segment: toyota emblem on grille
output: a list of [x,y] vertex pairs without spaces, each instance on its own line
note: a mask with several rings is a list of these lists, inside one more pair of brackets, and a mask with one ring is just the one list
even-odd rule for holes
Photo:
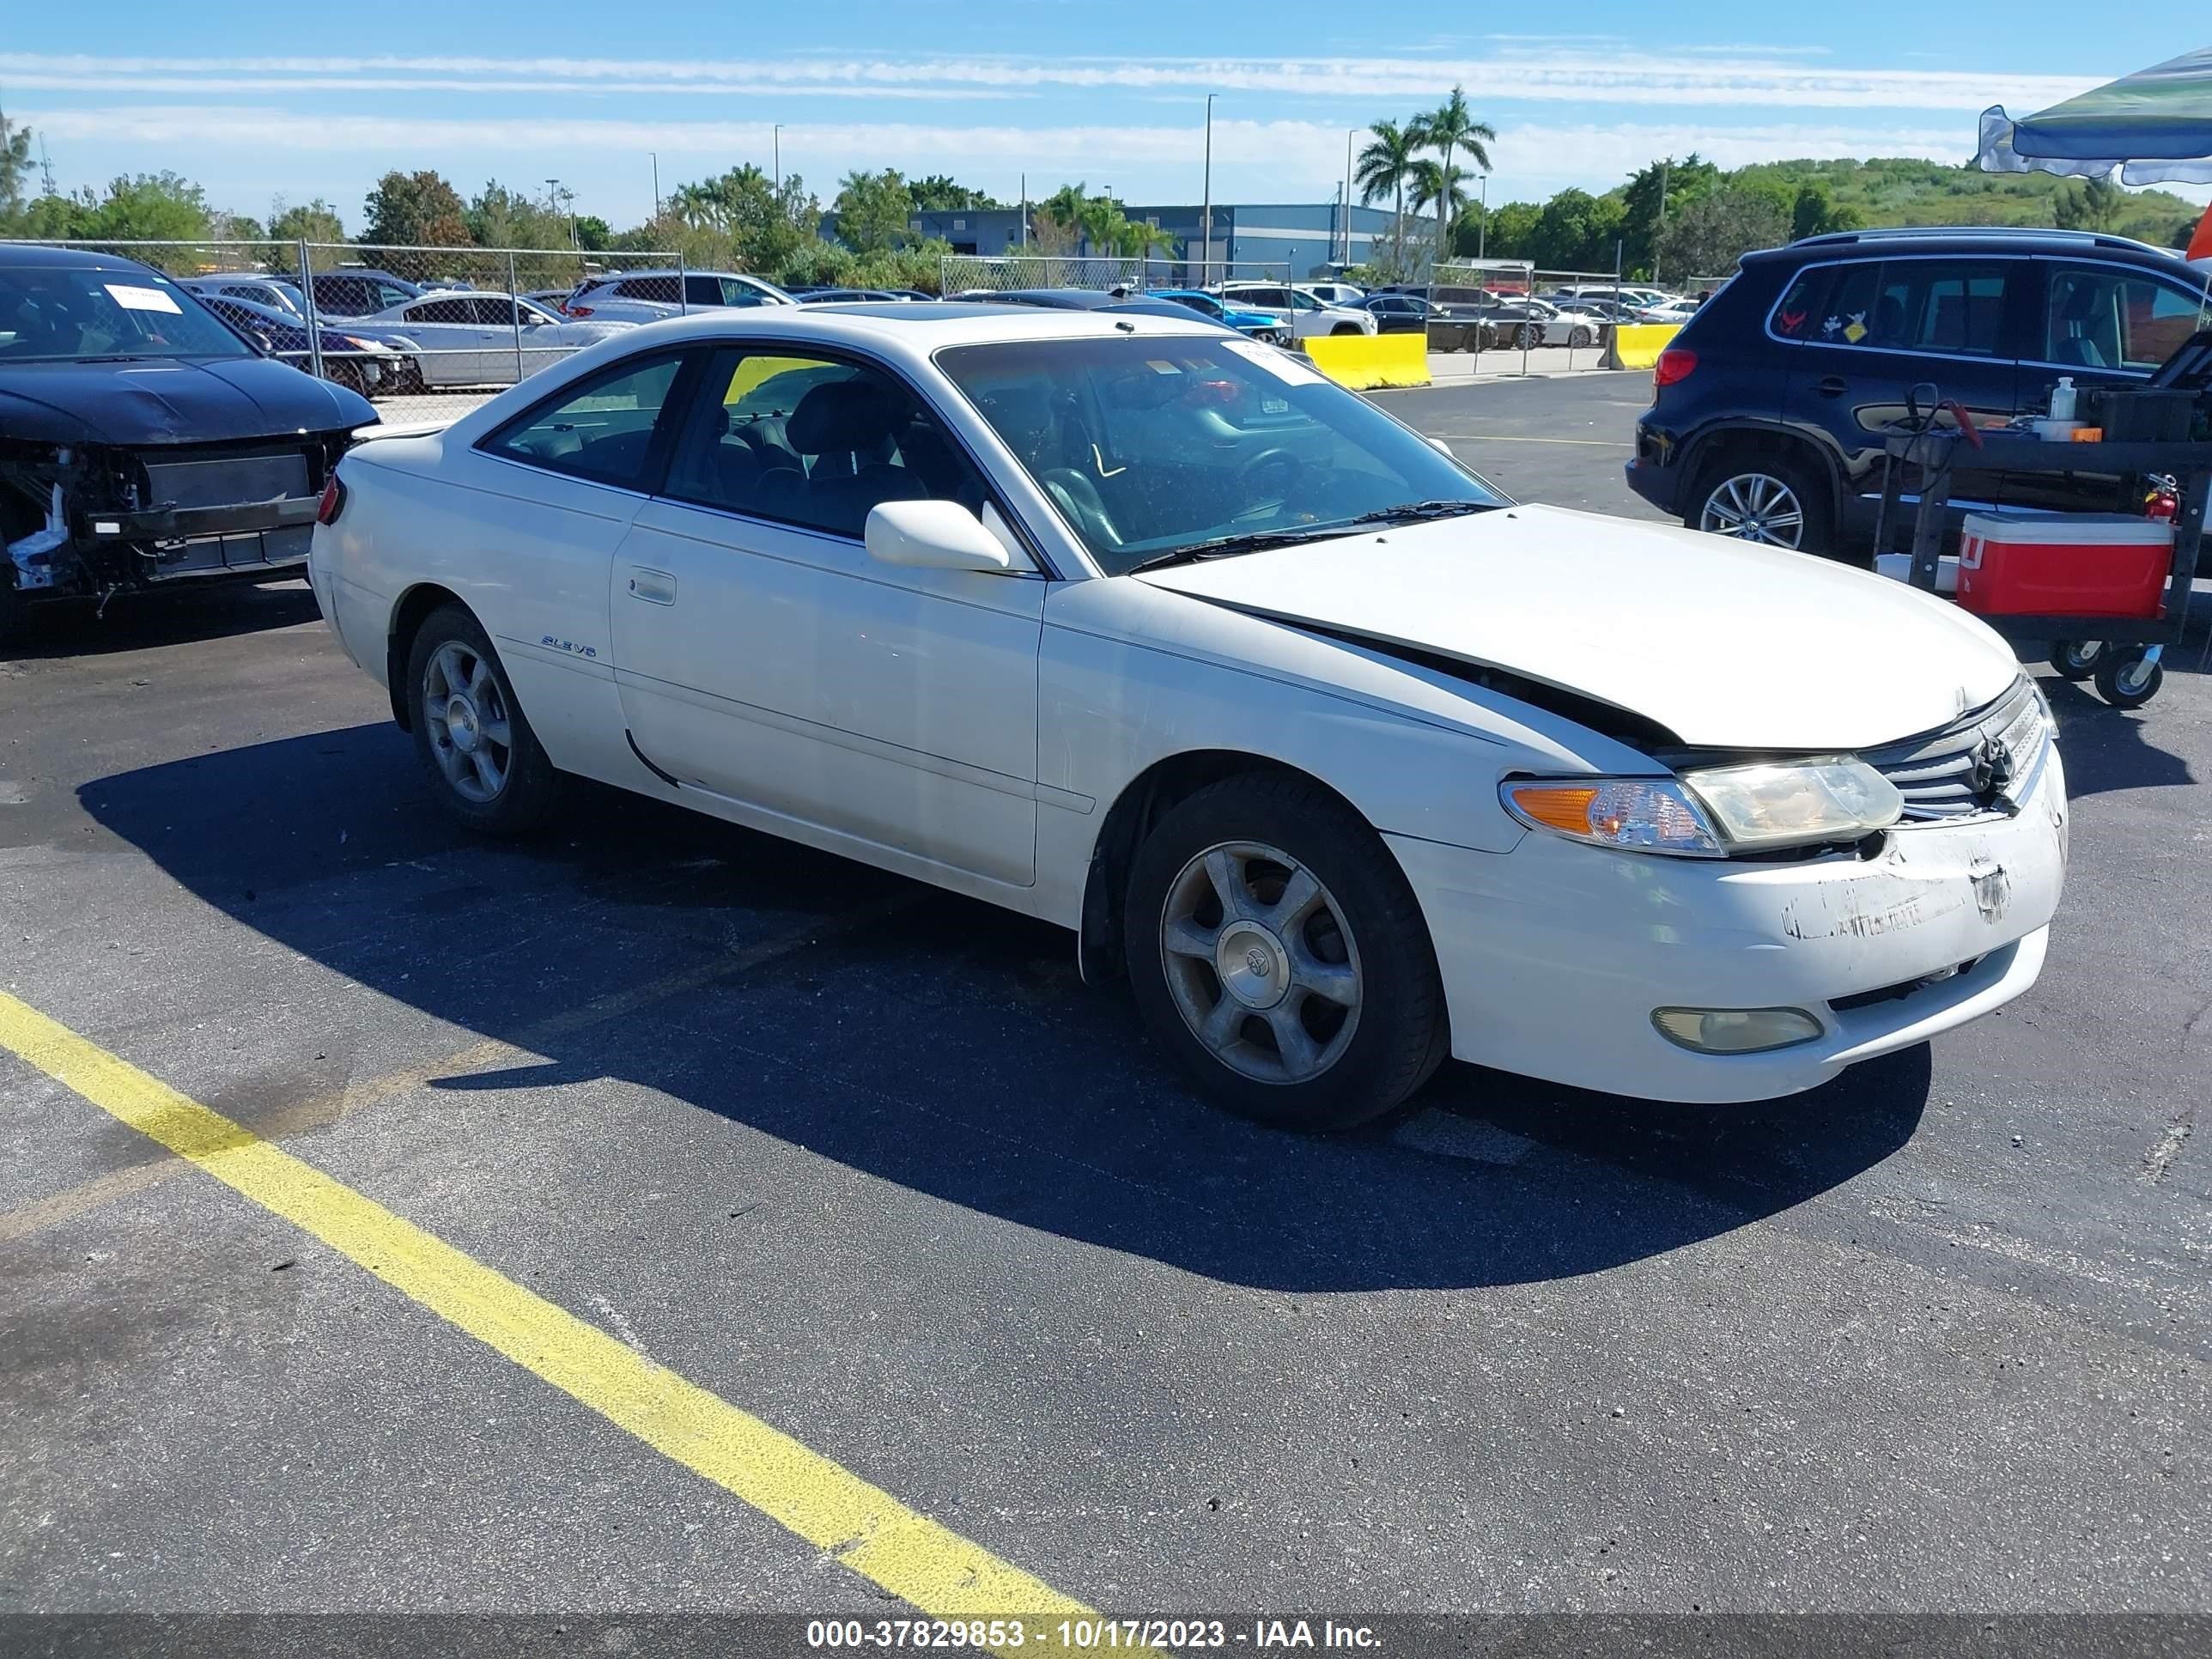
[[1994,735],[1984,738],[1972,750],[1970,784],[1975,795],[1988,801],[2003,800],[2014,777],[2014,759],[2011,750],[2002,738]]

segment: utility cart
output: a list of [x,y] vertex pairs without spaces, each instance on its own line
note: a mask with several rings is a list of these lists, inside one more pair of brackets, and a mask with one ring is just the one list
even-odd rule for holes
[[2141,517],[2146,476],[2171,476],[2179,485],[2180,499],[2161,604],[2155,616],[1981,613],[1982,619],[2009,640],[2048,643],[2052,668],[2070,679],[2094,679],[2100,696],[2116,707],[2133,708],[2148,702],[2162,684],[2164,648],[2182,640],[2212,489],[2212,441],[2064,442],[2009,430],[1938,426],[1917,417],[1889,435],[1883,497],[1875,538],[1879,554],[1888,527],[1899,524],[1905,470],[1919,468],[1918,499],[1913,516],[1909,579],[1915,586],[1936,592],[1947,507],[1960,445],[1978,445],[1971,464],[1978,469],[2018,475],[2117,475],[2112,506],[2117,512]]

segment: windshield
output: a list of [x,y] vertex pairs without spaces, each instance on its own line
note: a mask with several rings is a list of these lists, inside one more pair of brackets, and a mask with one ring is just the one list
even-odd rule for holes
[[1287,352],[1242,338],[1158,335],[1033,341],[946,349],[935,361],[1054,502],[1102,569],[1115,575],[1174,554],[1242,550],[1235,541],[1318,538],[1398,508],[1420,508],[1426,515],[1503,506],[1506,498],[1429,443]]
[[209,313],[196,299],[155,272],[137,270],[12,265],[0,268],[0,363],[34,361],[82,361],[113,357],[240,358],[256,356],[253,348]]

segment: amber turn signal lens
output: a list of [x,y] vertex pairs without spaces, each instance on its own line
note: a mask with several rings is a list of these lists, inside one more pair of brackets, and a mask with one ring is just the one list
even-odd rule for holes
[[1593,787],[1524,787],[1515,790],[1513,798],[1522,814],[1543,826],[1572,835],[1583,836],[1591,833],[1589,811],[1600,792]]

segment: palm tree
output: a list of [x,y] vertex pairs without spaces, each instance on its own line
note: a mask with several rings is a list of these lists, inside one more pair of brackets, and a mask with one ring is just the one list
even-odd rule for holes
[[[1432,206],[1437,209],[1440,226],[1448,228],[1467,207],[1469,199],[1462,186],[1468,175],[1456,167],[1422,156],[1413,162],[1410,176],[1413,206],[1417,215]],[[1435,263],[1442,264],[1449,255],[1449,246],[1442,238],[1441,234]]]
[[[1488,124],[1474,120],[1462,87],[1455,85],[1449,99],[1437,109],[1416,118],[1408,125],[1408,132],[1419,148],[1435,149],[1441,153],[1443,179],[1454,184],[1465,175],[1457,173],[1453,165],[1455,154],[1465,153],[1483,173],[1490,170],[1491,164],[1484,141],[1496,142],[1497,133]],[[1449,226],[1458,206],[1464,204],[1463,195],[1454,204],[1438,200],[1437,260],[1448,257]]]
[[1364,204],[1370,205],[1387,194],[1394,198],[1394,240],[1396,276],[1402,276],[1405,259],[1403,226],[1405,190],[1415,165],[1419,143],[1411,131],[1386,118],[1371,125],[1373,141],[1359,155],[1356,176]]

